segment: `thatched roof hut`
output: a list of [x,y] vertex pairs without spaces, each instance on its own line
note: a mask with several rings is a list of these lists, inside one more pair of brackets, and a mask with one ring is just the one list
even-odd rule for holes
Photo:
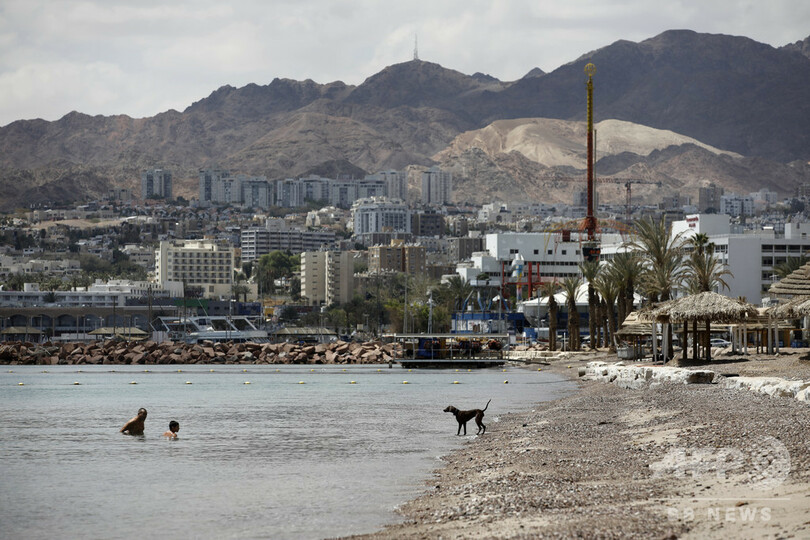
[[692,322],[740,323],[757,317],[758,313],[754,305],[713,292],[702,292],[662,303],[649,309],[641,314],[641,320],[675,323]]
[[807,263],[796,270],[784,278],[770,286],[769,291],[770,294],[785,296],[804,296],[810,298],[810,263]]
[[686,345],[689,322],[693,322],[693,356],[697,359],[698,349],[698,322],[705,326],[704,340],[706,360],[711,360],[711,347],[707,344],[711,331],[711,323],[724,323],[728,324],[752,322],[757,320],[758,312],[754,305],[713,292],[702,292],[662,303],[647,309],[640,314],[641,320],[665,323],[683,323],[683,357],[686,361],[687,353]]

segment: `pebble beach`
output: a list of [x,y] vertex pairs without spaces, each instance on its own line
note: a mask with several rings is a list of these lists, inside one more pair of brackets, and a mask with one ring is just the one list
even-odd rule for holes
[[[487,434],[470,439],[461,449],[444,458],[444,464],[428,482],[422,495],[398,508],[401,520],[375,533],[357,537],[373,539],[440,538],[810,538],[810,405],[805,402],[710,384],[657,383],[626,390],[612,383],[581,380],[579,390],[568,397],[538,405],[530,411],[512,412],[490,408]],[[807,349],[788,349],[778,356],[718,354],[710,364],[684,366],[689,369],[711,370],[725,377],[769,376],[810,382],[810,362]],[[562,361],[539,366],[573,378],[592,360],[615,362],[617,357],[602,352],[578,353]],[[456,429],[448,422],[448,434]]]

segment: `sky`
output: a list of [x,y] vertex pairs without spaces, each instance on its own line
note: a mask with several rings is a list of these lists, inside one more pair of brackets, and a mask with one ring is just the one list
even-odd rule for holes
[[674,0],[667,2],[644,0],[237,0],[220,1],[198,0],[0,0],[0,127],[20,119],[55,120],[74,110],[91,115],[123,114],[142,118],[172,109],[180,111],[224,85],[268,84],[275,78],[358,84],[387,66],[413,59],[416,38],[419,58],[468,74],[482,72],[506,81],[518,79],[537,66],[547,72],[618,40],[643,41],[671,28],[743,36],[777,47],[810,37],[810,0]]

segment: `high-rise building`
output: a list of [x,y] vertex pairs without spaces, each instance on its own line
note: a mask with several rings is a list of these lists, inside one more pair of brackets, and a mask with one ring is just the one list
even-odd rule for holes
[[230,172],[226,170],[214,169],[201,169],[199,172],[200,183],[199,192],[199,200],[201,203],[208,202],[213,202],[213,195],[214,187],[220,180],[230,177]]
[[451,204],[452,194],[452,172],[444,171],[437,167],[432,167],[422,173],[422,203],[430,205],[446,205]]
[[172,175],[170,171],[159,169],[150,169],[143,171],[141,178],[141,198],[144,200],[151,198],[162,198],[168,200],[172,199]]
[[700,213],[705,213],[710,211],[719,212],[720,210],[720,199],[724,193],[723,187],[719,187],[712,183],[707,186],[699,188],[698,208]]
[[347,251],[310,251],[301,253],[301,295],[309,305],[328,305],[336,303],[346,303],[351,300],[354,289],[353,283],[354,265],[352,253]]

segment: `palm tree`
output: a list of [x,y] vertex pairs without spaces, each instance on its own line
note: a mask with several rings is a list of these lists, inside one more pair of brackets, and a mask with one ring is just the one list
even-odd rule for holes
[[[634,238],[628,246],[637,250],[645,263],[641,275],[641,287],[652,302],[669,300],[672,296],[673,290],[679,286],[683,277],[682,261],[683,261],[682,239],[683,231],[673,236],[663,217],[656,222],[651,216],[637,221],[634,226]],[[673,355],[671,334],[672,328],[668,325],[668,349],[664,355],[670,359]]]
[[602,298],[605,309],[605,320],[606,324],[605,335],[605,339],[610,352],[616,352],[616,342],[615,335],[617,328],[616,318],[614,316],[614,308],[620,289],[619,284],[609,272],[601,272],[596,278],[594,286],[599,294]]
[[564,280],[562,287],[567,297],[568,323],[569,343],[569,350],[578,350],[580,346],[579,323],[580,318],[576,306],[576,299],[578,290],[583,282],[580,276],[568,277]]
[[[723,276],[733,276],[730,270],[726,268],[714,254],[714,244],[710,243],[707,234],[697,234],[688,241],[693,247],[686,264],[685,275],[685,283],[687,291],[691,294],[712,291],[719,288],[730,288]],[[702,344],[710,355],[710,322],[706,321],[706,333],[703,335]],[[697,323],[696,320],[693,324],[693,357],[697,358]],[[686,358],[686,345],[684,341],[684,358]]]
[[557,281],[548,281],[542,283],[539,288],[539,291],[541,298],[548,298],[548,305],[547,303],[548,313],[549,343],[549,350],[554,351],[556,350],[557,313],[558,307],[554,296],[560,287]]
[[596,322],[598,307],[598,300],[593,283],[600,271],[599,260],[592,260],[590,261],[585,261],[579,265],[580,271],[583,277],[588,283],[588,300],[589,326],[590,342],[589,347],[592,351],[597,348],[595,335],[596,331]]
[[642,269],[641,257],[633,252],[626,251],[617,253],[608,261],[608,265],[605,271],[616,283],[619,289],[617,296],[617,303],[618,323],[623,322],[629,313],[633,310],[633,306],[636,286],[639,282]]
[[469,295],[473,292],[473,288],[470,283],[458,275],[454,275],[447,280],[442,287],[442,291],[449,311],[458,311],[462,308]]
[[664,301],[671,298],[673,290],[679,285],[682,276],[681,263],[683,259],[682,242],[683,232],[673,235],[663,218],[656,222],[652,217],[637,220],[633,228],[634,238],[627,246],[638,250],[643,261],[644,265],[641,275],[642,286],[653,301]]
[[774,272],[779,279],[783,279],[794,271],[807,264],[810,260],[806,255],[802,255],[799,257],[788,257],[785,263],[774,266]]

